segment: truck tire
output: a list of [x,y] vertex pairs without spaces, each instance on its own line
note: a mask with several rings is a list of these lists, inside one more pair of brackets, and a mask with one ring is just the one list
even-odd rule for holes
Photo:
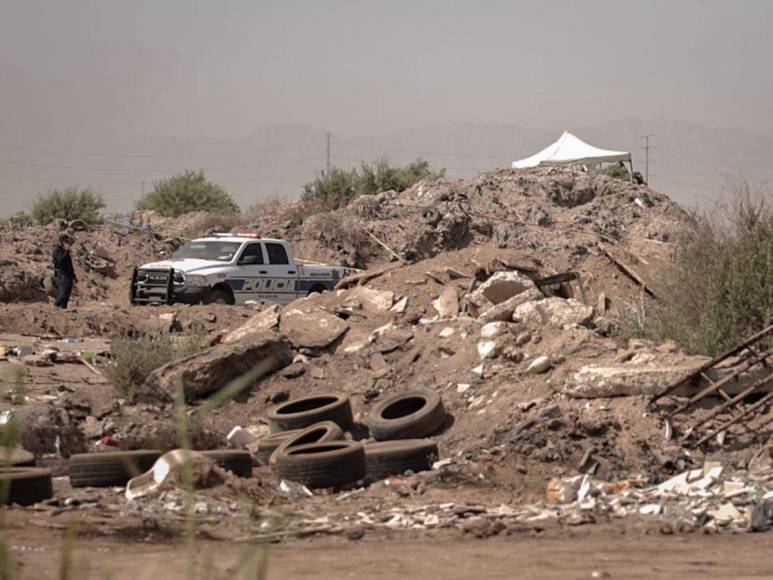
[[409,470],[415,473],[431,469],[438,456],[437,444],[433,440],[425,439],[408,439],[402,440],[377,442],[365,444],[364,448],[366,464],[366,481],[372,482],[384,479],[390,476],[401,475]]
[[35,460],[35,456],[31,453],[21,448],[7,447],[0,447],[0,467],[33,467],[36,465]]
[[214,304],[233,305],[234,301],[233,296],[226,291],[222,289],[212,289],[208,294],[205,300],[205,304]]
[[161,455],[161,451],[155,450],[141,450],[137,451],[126,451],[78,454],[71,456],[69,462],[69,473],[71,485],[75,487],[100,487],[121,486],[126,484],[128,480],[149,470]]
[[276,457],[276,461],[273,467],[277,474],[283,479],[301,483],[310,488],[335,488],[361,480],[365,477],[365,456],[362,444],[349,441],[328,441],[330,442],[304,444],[287,449]]
[[297,429],[304,429],[316,423],[329,420],[334,422],[344,431],[349,431],[353,423],[353,416],[350,401],[348,395],[325,393],[294,399],[281,404],[268,411],[266,416],[272,432],[276,432]]
[[314,284],[309,290],[307,296],[309,296],[316,293],[321,293],[327,290],[328,288],[323,284]]
[[208,451],[199,451],[204,456],[213,459],[222,469],[230,471],[239,477],[247,478],[251,477],[253,464],[251,455],[248,451],[240,450],[210,450]]
[[267,464],[272,465],[276,463],[276,457],[287,449],[296,446],[311,443],[317,443],[338,440],[342,439],[344,434],[341,428],[335,423],[331,421],[324,421],[312,425],[302,430],[296,432],[284,440],[275,450],[270,456]]
[[446,413],[439,394],[429,390],[417,390],[392,396],[377,404],[372,410],[367,422],[372,437],[379,441],[399,439],[407,439],[427,437],[437,432],[443,424],[446,418]]
[[301,432],[301,428],[296,430],[282,431],[270,434],[262,438],[258,441],[257,450],[255,455],[257,460],[260,465],[268,465],[270,458],[276,449],[285,441],[289,438]]
[[6,504],[30,505],[51,498],[53,494],[51,471],[43,468],[17,467],[0,469],[0,487],[8,485],[8,492]]

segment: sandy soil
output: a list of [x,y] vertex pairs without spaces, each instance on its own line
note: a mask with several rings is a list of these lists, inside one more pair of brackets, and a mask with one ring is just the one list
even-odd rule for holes
[[[467,540],[456,537],[433,539],[366,539],[359,541],[334,538],[290,542],[268,547],[268,579],[403,578],[407,580],[442,578],[447,580],[517,578],[562,580],[596,578],[654,579],[711,578],[773,578],[773,561],[768,556],[773,548],[773,535],[703,535],[672,536],[619,526],[586,527],[570,532],[548,533],[541,537],[521,536],[483,540]],[[162,577],[168,580],[190,578],[191,551],[183,542],[148,542],[84,537],[77,540],[74,559],[76,578],[150,579]],[[19,567],[19,578],[53,578],[60,567],[62,536],[43,529],[27,528],[10,533],[11,552]],[[194,546],[200,578],[239,578],[238,565],[249,546],[200,541]],[[251,548],[257,561],[259,548]]]

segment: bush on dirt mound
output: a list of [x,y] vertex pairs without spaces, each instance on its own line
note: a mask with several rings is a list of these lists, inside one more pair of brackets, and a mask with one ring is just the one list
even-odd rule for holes
[[137,204],[137,210],[153,210],[166,217],[177,217],[183,214],[196,211],[204,211],[222,214],[235,214],[241,211],[233,199],[222,187],[207,180],[203,171],[186,170],[182,173],[156,182],[153,191],[145,195]]
[[660,298],[648,311],[631,313],[628,322],[634,326],[633,332],[655,340],[674,339],[689,352],[714,355],[724,351],[765,327],[773,318],[773,207],[763,196],[752,193],[747,183],[735,184],[734,202],[728,207],[693,214],[691,227],[679,238],[676,259],[663,273],[658,291]]
[[38,198],[32,207],[32,216],[40,225],[47,225],[58,219],[63,219],[68,221],[79,220],[92,224],[100,221],[99,210],[105,207],[102,197],[90,188],[69,187],[63,190],[54,190],[45,195]]
[[303,201],[318,204],[324,209],[337,209],[345,206],[355,197],[361,195],[372,195],[389,190],[402,192],[422,180],[434,180],[444,176],[446,170],[433,171],[428,162],[420,158],[404,167],[391,166],[386,158],[382,158],[371,164],[363,163],[360,169],[354,169],[348,172],[339,168],[333,168],[328,175],[319,178],[305,185],[302,197]]

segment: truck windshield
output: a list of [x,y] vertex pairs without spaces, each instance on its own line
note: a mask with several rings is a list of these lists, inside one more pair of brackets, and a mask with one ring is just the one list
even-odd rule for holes
[[196,259],[220,261],[227,262],[231,261],[241,245],[241,243],[235,242],[229,242],[207,241],[205,242],[193,241],[186,244],[172,256],[176,259]]

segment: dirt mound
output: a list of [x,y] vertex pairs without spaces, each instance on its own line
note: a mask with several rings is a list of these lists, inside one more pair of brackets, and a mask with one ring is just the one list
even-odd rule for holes
[[[100,225],[76,232],[77,242],[72,251],[72,255],[78,279],[73,302],[86,301],[108,301],[121,304],[128,304],[128,281],[134,266],[171,253],[179,246],[180,241],[149,231],[132,230],[113,225]],[[36,226],[17,230],[0,230],[0,302],[44,301],[48,293],[46,279],[53,275],[51,254],[60,232],[59,226]]]
[[635,251],[642,241],[654,243],[671,241],[685,221],[686,213],[666,196],[644,186],[571,167],[522,170],[499,170],[468,179],[442,179],[432,182],[421,182],[401,193],[391,192],[357,198],[345,209],[308,216],[301,225],[291,219],[292,212],[270,215],[251,226],[262,234],[283,237],[293,242],[296,253],[304,258],[363,268],[394,259],[370,234],[382,241],[404,259],[411,261],[432,257],[444,251],[489,244],[499,248],[528,249],[570,264],[583,256],[589,247],[601,241]]

